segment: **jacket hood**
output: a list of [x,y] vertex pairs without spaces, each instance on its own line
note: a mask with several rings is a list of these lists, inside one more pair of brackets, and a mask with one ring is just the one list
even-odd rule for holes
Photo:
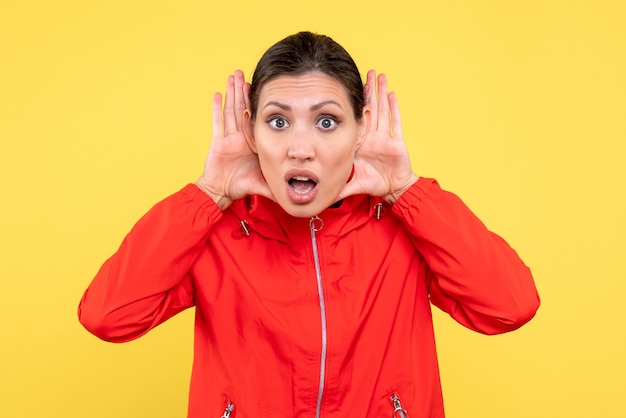
[[[289,242],[304,240],[310,240],[310,228],[311,218],[298,218],[290,215],[277,203],[261,196],[251,196],[235,202],[229,208],[238,219],[242,228],[242,233],[246,233],[243,229],[244,224],[248,233],[252,234],[256,233],[268,238]],[[347,197],[340,202],[326,209],[316,216],[322,221],[316,221],[316,227],[322,225],[323,237],[340,237],[357,228],[372,219],[388,211],[388,205],[379,198],[366,195],[356,195]]]

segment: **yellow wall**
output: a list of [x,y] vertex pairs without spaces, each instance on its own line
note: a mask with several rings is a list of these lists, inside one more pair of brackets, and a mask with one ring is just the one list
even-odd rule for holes
[[126,417],[184,417],[192,348],[192,311],[188,311],[138,341],[119,346],[98,341],[79,326],[75,311],[82,291],[137,218],[154,202],[199,176],[210,139],[210,106],[212,92],[222,90],[227,74],[239,67],[249,75],[264,49],[283,36],[304,29],[330,34],[350,51],[364,73],[369,67],[386,72],[401,101],[405,131],[417,174],[437,177],[443,186],[458,193],[492,229],[504,236],[532,268],[544,303],[535,320],[518,332],[492,338],[471,333],[440,313],[435,318],[448,417],[455,418],[626,417],[625,385],[626,203],[625,194],[626,126],[626,5],[621,0],[488,1],[258,1],[32,1],[0,0],[0,350],[0,417]]

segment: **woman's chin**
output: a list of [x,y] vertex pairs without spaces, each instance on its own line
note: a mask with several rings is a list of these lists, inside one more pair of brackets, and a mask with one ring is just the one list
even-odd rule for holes
[[310,218],[314,216],[319,214],[323,209],[319,209],[310,204],[304,205],[297,205],[292,204],[288,205],[281,205],[282,208],[290,215],[294,217],[301,218]]
[[290,215],[294,217],[301,218],[310,218],[319,214],[329,206],[333,203],[331,202],[327,203],[318,200],[314,200],[307,203],[296,203],[289,199],[279,199],[278,202],[281,207]]

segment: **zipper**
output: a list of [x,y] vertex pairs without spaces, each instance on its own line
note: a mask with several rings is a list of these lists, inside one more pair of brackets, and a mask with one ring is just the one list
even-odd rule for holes
[[233,410],[234,409],[234,405],[232,402],[228,401],[227,405],[223,414],[220,418],[230,418]]
[[393,393],[390,397],[390,401],[393,407],[392,418],[407,418],[408,416],[408,412],[404,409],[403,409],[399,396],[395,393]]
[[310,227],[312,245],[317,285],[318,294],[320,306],[321,324],[322,333],[321,331],[322,343],[321,352],[320,375],[315,417],[319,418],[321,414],[321,406],[324,388],[324,384],[326,371],[327,343],[327,323],[324,296],[323,293],[322,278],[316,234],[318,232],[323,228],[324,224],[321,218],[316,215],[311,218],[309,223]]

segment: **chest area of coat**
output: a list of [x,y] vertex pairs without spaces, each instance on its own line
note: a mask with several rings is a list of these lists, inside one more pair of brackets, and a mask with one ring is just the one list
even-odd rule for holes
[[362,310],[376,298],[386,298],[390,304],[406,285],[407,280],[415,281],[419,273],[421,259],[403,229],[396,224],[382,225],[375,224],[351,232],[341,237],[326,235],[324,230],[317,232],[314,239],[301,239],[296,242],[288,242],[270,239],[255,234],[245,237],[229,235],[223,235],[207,243],[207,247],[195,264],[192,272],[198,293],[204,303],[228,306],[235,301],[252,309],[262,309],[282,315],[287,315],[319,305],[321,295],[327,304],[347,305]]

